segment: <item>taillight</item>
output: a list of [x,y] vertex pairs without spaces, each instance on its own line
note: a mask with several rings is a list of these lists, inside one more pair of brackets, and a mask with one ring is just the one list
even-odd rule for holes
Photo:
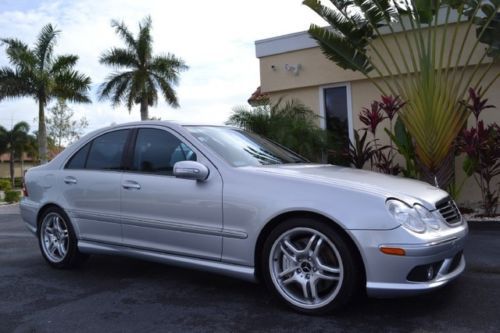
[[28,197],[28,191],[25,183],[23,182],[22,192],[24,197]]
[[24,170],[24,172],[22,180],[22,193],[24,197],[28,197],[28,192],[27,187],[25,182],[26,176],[26,174],[28,170]]

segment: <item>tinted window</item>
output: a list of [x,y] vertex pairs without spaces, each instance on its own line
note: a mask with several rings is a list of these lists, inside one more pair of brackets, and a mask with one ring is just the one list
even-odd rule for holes
[[196,155],[188,146],[181,142],[178,138],[166,131],[157,129],[140,129],[137,136],[134,154],[132,170],[141,172],[165,175],[172,175],[174,164],[179,161],[190,160],[196,161]]
[[65,169],[84,169],[85,167],[85,163],[90,146],[90,144],[87,144],[82,148],[75,154],[74,154],[66,165]]
[[344,152],[348,149],[349,145],[348,120],[348,112],[347,87],[343,86],[338,87],[333,87],[324,89],[324,100],[326,124],[326,128],[332,135],[332,145],[331,149],[337,153],[334,158],[330,158],[329,162],[334,164],[349,165],[348,159],[346,160]]
[[88,157],[86,165],[86,169],[103,170],[117,170],[121,169],[123,153],[129,130],[118,130],[120,131],[111,132],[103,135],[93,140]]
[[232,128],[211,126],[186,126],[187,130],[201,142],[218,154],[225,160],[232,165],[237,167],[241,166],[295,163],[304,163],[308,161],[288,149],[274,143],[264,138],[254,134]]

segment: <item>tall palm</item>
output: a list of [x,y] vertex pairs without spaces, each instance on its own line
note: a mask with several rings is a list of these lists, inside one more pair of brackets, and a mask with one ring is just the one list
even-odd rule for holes
[[2,153],[7,152],[10,154],[9,160],[10,172],[10,177],[13,188],[14,186],[14,166],[15,158],[23,158],[23,153],[29,149],[30,141],[30,137],[29,133],[30,127],[26,122],[22,121],[13,126],[13,127],[10,131],[6,129],[2,126],[0,126],[0,148]]
[[148,15],[139,25],[139,32],[136,39],[124,24],[113,20],[111,25],[126,44],[126,48],[113,48],[103,53],[100,58],[100,63],[111,66],[117,69],[121,68],[124,70],[111,73],[100,87],[100,99],[110,99],[114,106],[124,103],[130,112],[134,104],[140,104],[141,120],[149,120],[148,107],[156,104],[158,99],[158,90],[162,94],[167,103],[173,107],[178,107],[179,105],[176,93],[171,85],[177,85],[179,78],[179,73],[188,69],[183,60],[172,54],[154,56],[152,50],[151,19]]
[[38,115],[39,125],[38,132],[39,156],[42,163],[47,162],[47,140],[44,109],[53,98],[63,98],[72,102],[89,103],[88,93],[91,81],[89,77],[73,69],[79,57],[75,55],[66,55],[54,56],[53,50],[60,32],[50,24],[43,27],[32,50],[23,42],[14,38],[4,38],[0,40],[7,47],[6,52],[12,67],[0,67],[0,100],[7,98],[32,97],[37,101],[39,109]]

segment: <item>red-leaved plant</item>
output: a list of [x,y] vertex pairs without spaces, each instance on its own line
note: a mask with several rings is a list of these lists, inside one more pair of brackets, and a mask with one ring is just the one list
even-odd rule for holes
[[494,215],[498,206],[500,191],[497,184],[496,188],[492,182],[495,177],[500,175],[500,127],[496,124],[492,124],[485,126],[484,122],[479,120],[479,116],[484,109],[492,108],[492,105],[487,105],[487,99],[481,99],[480,89],[476,92],[472,87],[469,91],[469,102],[462,101],[462,104],[466,106],[475,116],[476,122],[475,126],[469,129],[465,129],[457,139],[457,144],[459,151],[466,154],[466,158],[463,165],[464,170],[468,176],[474,175],[476,181],[480,187],[482,196],[482,204],[485,215]]

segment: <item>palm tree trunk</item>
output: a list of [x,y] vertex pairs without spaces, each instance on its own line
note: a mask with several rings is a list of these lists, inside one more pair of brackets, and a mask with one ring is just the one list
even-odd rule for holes
[[38,136],[39,156],[41,164],[45,164],[48,160],[47,150],[47,144],[46,127],[45,120],[44,107],[43,103],[39,101],[39,115],[38,120],[39,118]]
[[14,154],[15,154],[14,150],[11,150],[10,153],[9,164],[10,178],[12,186],[12,188],[13,190],[15,186],[14,177],[14,171],[15,173],[14,166]]
[[147,97],[143,97],[141,100],[140,110],[141,116],[141,121],[144,121],[149,119],[148,112],[148,101]]

